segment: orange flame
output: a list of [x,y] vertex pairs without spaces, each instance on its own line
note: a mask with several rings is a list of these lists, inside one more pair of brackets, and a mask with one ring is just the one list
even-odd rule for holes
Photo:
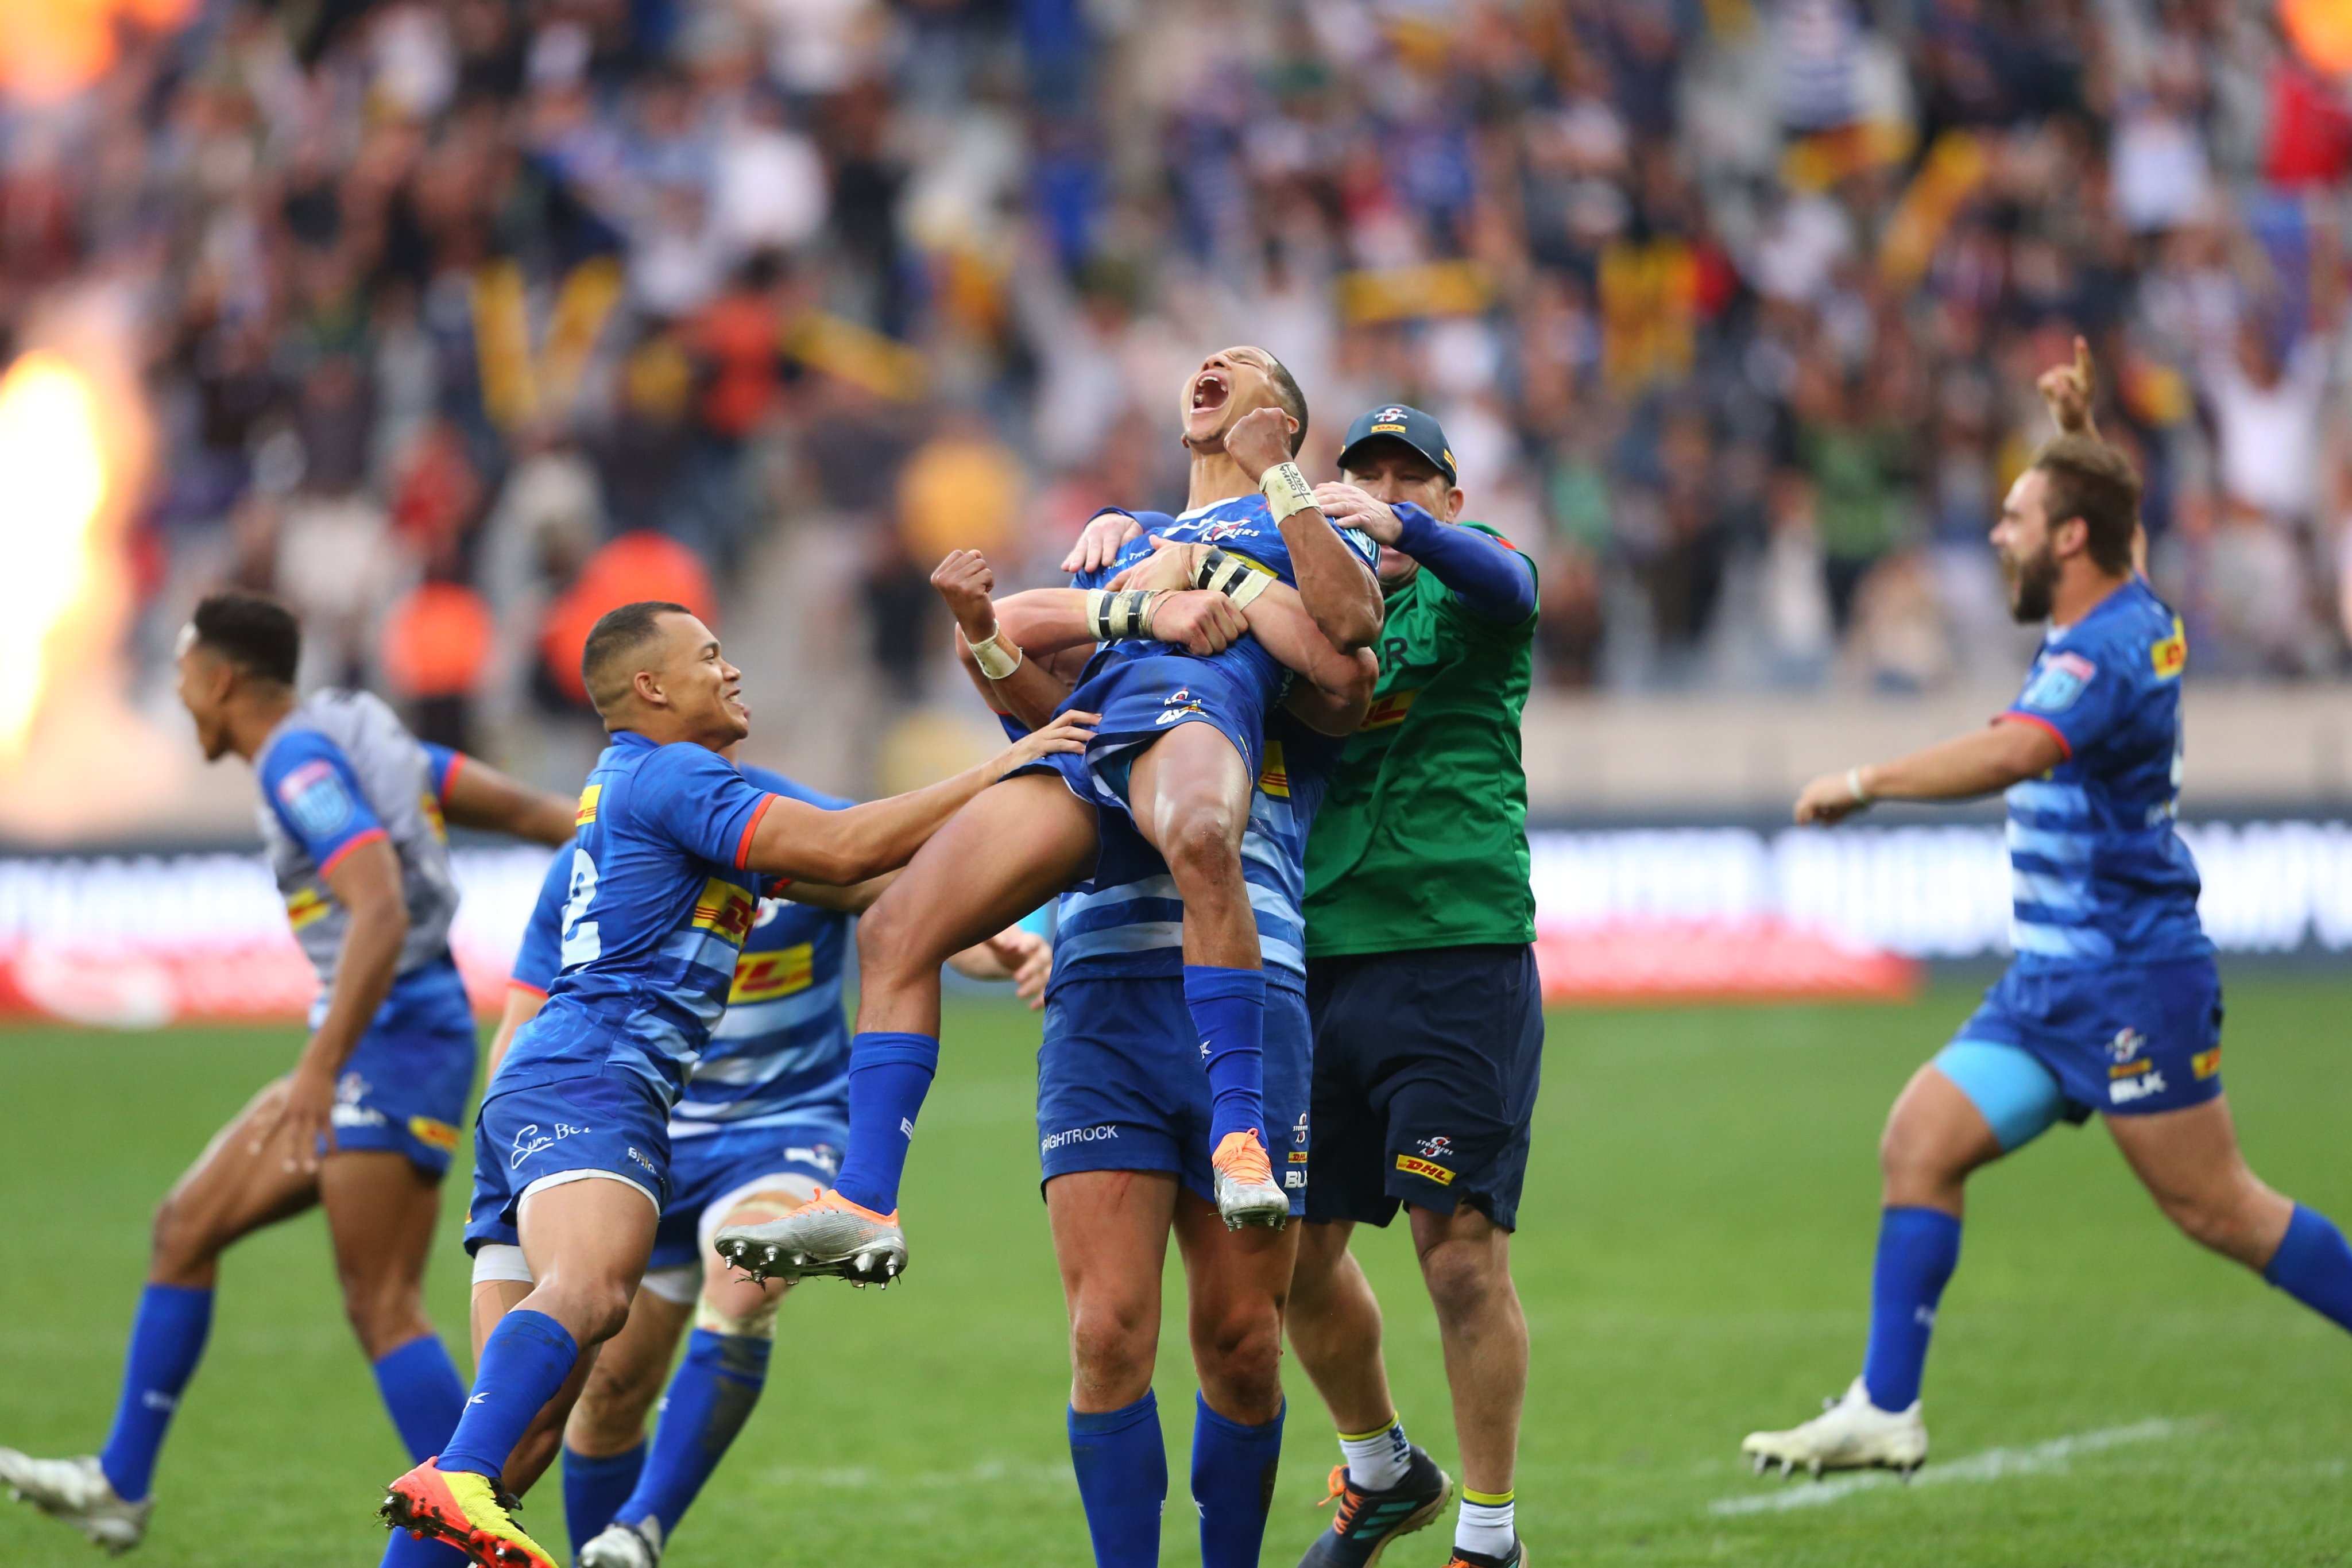
[[9,564],[0,574],[0,765],[21,759],[44,692],[51,685],[58,633],[89,596],[99,579],[97,525],[109,493],[108,464],[100,432],[99,405],[89,378],[69,361],[47,350],[23,355],[0,381],[0,473],[12,476],[0,497],[0,559]]
[[194,0],[0,0],[0,89],[25,101],[47,102],[65,98],[93,81],[111,66],[116,56],[118,23],[161,32],[177,27],[188,18]]

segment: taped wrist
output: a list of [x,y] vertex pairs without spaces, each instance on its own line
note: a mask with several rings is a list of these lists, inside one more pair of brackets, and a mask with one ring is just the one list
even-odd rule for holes
[[1095,590],[1087,591],[1085,607],[1087,622],[1097,643],[1149,637],[1150,609],[1155,595],[1145,590],[1118,591]]
[[1268,500],[1272,515],[1277,523],[1297,511],[1314,508],[1313,490],[1295,462],[1285,462],[1266,470],[1262,477],[1260,488]]
[[992,681],[1004,679],[1017,671],[1024,660],[1024,651],[1017,645],[1006,649],[1000,632],[983,640],[967,643],[975,661],[984,676]]
[[1222,592],[1239,608],[1244,608],[1266,590],[1274,579],[1252,568],[1248,563],[1213,546],[1202,557],[1194,577],[1194,587]]

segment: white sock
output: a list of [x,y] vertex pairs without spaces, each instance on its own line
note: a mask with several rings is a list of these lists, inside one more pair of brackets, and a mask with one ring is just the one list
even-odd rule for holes
[[1410,1466],[1411,1448],[1399,1416],[1392,1416],[1387,1427],[1367,1435],[1353,1437],[1342,1434],[1339,1438],[1350,1480],[1360,1489],[1379,1491],[1396,1485],[1404,1478]]
[[1499,1500],[1473,1500],[1489,1496],[1463,1489],[1454,1542],[1455,1548],[1498,1559],[1510,1553],[1515,1539],[1515,1492],[1502,1493]]

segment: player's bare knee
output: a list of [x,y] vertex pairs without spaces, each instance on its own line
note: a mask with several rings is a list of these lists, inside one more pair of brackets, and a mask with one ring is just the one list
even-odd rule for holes
[[1503,1251],[1483,1239],[1451,1236],[1422,1250],[1420,1260],[1425,1285],[1437,1312],[1447,1317],[1472,1315],[1509,1288],[1507,1267]]
[[893,898],[887,892],[858,921],[856,937],[860,972],[871,984],[879,977],[907,975],[935,967],[940,958],[923,959],[921,932],[908,900]]
[[1219,882],[1238,880],[1240,873],[1239,850],[1240,826],[1224,802],[1206,800],[1180,806],[1172,813],[1160,847],[1172,875],[1184,886],[1213,885]]
[[219,1249],[207,1217],[198,1214],[176,1194],[166,1197],[156,1210],[151,1227],[151,1270],[157,1279],[169,1282],[208,1271]]
[[1156,1357],[1156,1336],[1151,1314],[1141,1303],[1082,1304],[1071,1316],[1071,1351],[1074,1368],[1080,1381],[1097,1387],[1123,1387],[1139,1380],[1148,1385]]

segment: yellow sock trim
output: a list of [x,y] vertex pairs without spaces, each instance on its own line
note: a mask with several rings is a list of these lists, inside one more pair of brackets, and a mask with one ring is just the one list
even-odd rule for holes
[[1339,1433],[1341,1441],[1363,1441],[1384,1435],[1397,1428],[1401,1422],[1401,1416],[1393,1414],[1385,1424],[1368,1432],[1358,1434]]
[[1499,1494],[1492,1494],[1480,1492],[1465,1486],[1461,1490],[1460,1497],[1465,1501],[1481,1507],[1493,1507],[1509,1504],[1515,1501],[1515,1489]]

